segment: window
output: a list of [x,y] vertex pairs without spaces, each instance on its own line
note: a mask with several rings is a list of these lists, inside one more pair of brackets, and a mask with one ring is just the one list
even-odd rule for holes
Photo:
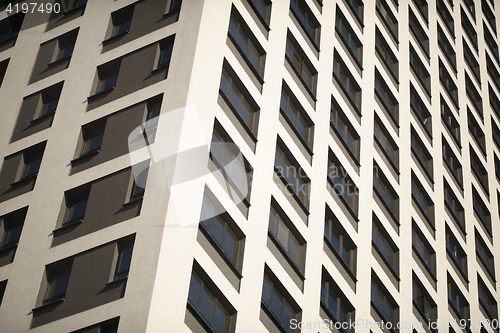
[[458,108],[458,89],[456,85],[442,62],[440,58],[439,61],[439,73],[440,81],[443,86],[446,90],[448,94],[455,106],[456,107]]
[[437,0],[436,3],[436,8],[444,23],[452,37],[455,38],[454,21],[452,16],[448,10],[443,0]]
[[248,0],[248,1],[250,5],[261,21],[265,23],[266,28],[269,30],[270,19],[271,9],[271,2],[268,0]]
[[427,94],[430,98],[431,93],[430,75],[422,62],[416,52],[410,44],[410,66]]
[[277,281],[279,281],[270,270],[266,267],[263,284],[262,297],[262,303],[265,310],[274,320],[274,322],[279,324],[286,332],[291,332],[290,323],[292,319],[300,320],[300,316],[301,310],[282,285]]
[[448,143],[442,135],[442,150],[443,160],[451,173],[461,188],[463,188],[463,179],[462,166]]
[[77,29],[65,34],[57,39],[57,43],[52,60],[53,63],[59,60],[65,59],[71,56],[73,53],[77,38],[78,34],[78,29]]
[[412,199],[423,214],[427,221],[430,225],[433,230],[435,229],[435,209],[434,204],[415,174],[414,174],[412,170],[412,182],[411,187]]
[[398,39],[398,22],[385,0],[376,0],[376,10],[380,17],[382,21],[386,26],[392,36],[395,40],[397,43]]
[[419,94],[412,84],[410,82],[410,105],[411,109],[418,120],[423,127],[427,134],[432,137],[432,118],[431,114],[425,105],[421,98]]
[[478,289],[479,303],[486,312],[487,316],[490,320],[498,320],[498,316],[497,303],[495,299],[491,294],[488,289],[486,285],[478,275]]
[[41,164],[44,151],[31,151],[29,150],[23,153],[23,157],[24,163],[20,179],[21,180],[37,175]]
[[397,277],[399,276],[399,250],[392,240],[390,236],[374,213],[372,215],[372,246],[378,253],[383,259],[390,269],[393,274]]
[[425,20],[428,25],[428,4],[427,0],[415,0],[412,2],[414,2],[417,8]]
[[[321,306],[325,309],[331,320],[332,320],[336,323],[351,323],[355,321],[355,309],[341,290],[341,288],[335,283],[333,278],[328,274],[327,270],[323,267],[321,289]],[[344,329],[345,332],[354,332],[354,329]]]
[[361,113],[361,89],[355,80],[350,71],[345,64],[336,50],[335,51],[333,69],[333,76],[350,102],[353,106],[358,114],[359,116]]
[[499,52],[498,45],[495,40],[493,36],[490,32],[485,23],[483,22],[484,39],[489,48],[493,55],[495,60],[499,61]]
[[304,266],[305,253],[305,242],[291,222],[274,200],[273,200],[270,211],[268,231],[272,237],[279,245],[282,250],[301,271]]
[[335,250],[332,252],[336,254],[341,258],[343,263],[345,263],[349,271],[354,275],[356,274],[356,267],[357,247],[347,233],[341,223],[330,209],[327,205],[325,216],[324,234],[327,240],[327,245]]
[[46,266],[46,287],[44,296],[43,300],[43,304],[47,304],[61,300],[63,300],[67,290],[70,279],[71,269],[72,265],[72,261],[68,262],[52,264],[50,266]]
[[393,189],[389,182],[374,160],[373,173],[373,187],[374,191],[381,201],[392,216],[395,221],[399,221],[399,197]]
[[7,280],[5,280],[0,282],[0,306],[1,306],[3,298],[5,293],[7,282]]
[[500,130],[493,119],[493,117],[491,117],[491,121],[492,133],[493,141],[497,147],[500,147]]
[[479,82],[480,80],[480,66],[475,57],[473,53],[470,49],[464,38],[463,40],[464,58],[469,67],[474,75]]
[[471,134],[481,150],[484,156],[485,154],[486,156],[486,146],[485,135],[469,108],[467,108],[468,114],[468,126],[470,134]]
[[381,59],[383,63],[389,71],[390,74],[397,80],[399,79],[398,60],[391,50],[391,48],[386,41],[383,36],[379,29],[376,26],[375,43],[375,48],[376,52]]
[[453,191],[445,179],[444,181],[444,200],[445,206],[451,214],[455,221],[458,225],[462,232],[465,233],[465,222],[464,209],[455,195]]
[[180,9],[182,4],[182,0],[169,0],[169,2],[167,2],[167,7],[166,14],[171,13]]
[[437,306],[423,285],[417,277],[413,271],[413,285],[412,283],[413,304],[417,310],[429,324],[437,321]]
[[97,82],[95,91],[94,95],[108,90],[114,89],[117,83],[118,76],[121,60],[116,60],[109,63],[102,65],[97,68]]
[[289,30],[288,32],[286,44],[286,50],[285,57],[301,80],[312,96],[316,96],[317,73],[316,69],[312,65],[306,55],[290,32]]
[[88,0],[66,0],[63,2],[65,6],[65,11],[68,11],[82,6],[86,4]]
[[496,156],[498,155],[494,154],[494,159],[495,173],[497,180],[500,180],[500,159]]
[[455,312],[459,317],[461,319],[468,320],[470,315],[470,311],[469,304],[452,278],[448,273],[447,280],[448,278],[448,300]]
[[[134,178],[133,174],[132,176],[132,185],[128,202],[131,202],[143,198],[145,191],[145,187],[140,187],[142,186],[138,185]],[[146,169],[146,172],[145,172],[139,176],[143,176],[144,173],[146,174],[145,176],[147,179],[147,170],[149,169]]]
[[496,95],[496,94],[490,84],[488,83],[489,98],[490,104],[491,107],[497,116],[498,117],[500,118],[500,101]]
[[24,13],[18,13],[7,18],[1,21],[0,22],[0,43],[6,42],[8,40],[18,35],[21,29],[22,24],[24,19]]
[[345,145],[348,151],[357,163],[359,163],[360,155],[360,138],[358,134],[348,119],[345,114],[336,101],[332,98],[331,110],[330,119],[330,125],[334,130],[336,134],[341,140]]
[[475,10],[474,0],[464,0],[463,2],[465,6],[473,18],[475,22],[476,19]]
[[466,34],[469,38],[476,51],[478,51],[478,39],[477,34],[473,26],[469,20],[467,16],[467,15],[463,9],[463,7],[461,7],[461,19],[462,27]]
[[460,126],[458,122],[453,114],[451,110],[445,101],[442,95],[440,95],[441,114],[441,118],[452,137],[455,141],[458,146],[460,146]]
[[485,0],[482,0],[481,3],[482,13],[483,11],[484,16],[488,22],[490,26],[495,34],[497,33],[496,23],[495,16],[489,6]]
[[228,214],[219,214],[225,210],[209,190],[205,190],[205,194],[203,200],[200,221],[200,230],[204,231],[210,239],[214,241],[221,251],[223,256],[229,259],[236,268],[241,269],[242,262],[243,240],[243,235],[234,227],[234,223]]
[[280,110],[294,131],[303,142],[307,148],[312,149],[313,132],[314,126],[312,121],[307,114],[307,112],[303,109],[287,84],[283,81],[280,103]]
[[170,41],[165,41],[160,43],[159,46],[159,52],[158,61],[155,69],[158,69],[163,68],[169,66],[171,59],[173,47],[173,40],[168,40]]
[[153,144],[155,140],[159,118],[161,111],[161,101],[151,101],[147,103],[147,109],[146,120],[144,124],[144,130],[143,134],[149,145]]
[[93,123],[82,127],[82,141],[80,153],[79,157],[85,156],[92,153],[98,152],[101,148],[103,140],[105,127],[105,123],[99,121],[97,124]]
[[485,52],[486,58],[486,62],[488,74],[489,74],[497,88],[500,89],[500,75],[495,66],[488,53],[489,52]]
[[371,304],[372,306],[385,322],[391,322],[393,327],[397,327],[395,326],[399,319],[399,307],[395,301],[394,301],[385,287],[372,270],[371,283]]
[[263,77],[265,61],[265,54],[264,50],[257,40],[244,20],[233,5],[229,26],[229,35],[235,45],[244,58],[253,68],[260,77]]
[[[417,18],[409,6],[409,27],[411,31],[415,37],[418,43],[424,52],[426,56],[430,59],[429,43],[429,39],[423,28],[421,26]],[[417,54],[415,52],[413,49],[413,53]],[[410,59],[410,63],[411,65],[411,61]],[[411,52],[410,55],[411,57]]]
[[117,36],[127,33],[130,30],[132,19],[134,9],[134,5],[128,6],[112,13],[111,14],[111,26],[109,35],[108,39]]
[[438,44],[442,52],[454,70],[457,71],[456,57],[456,53],[453,48],[441,27],[438,23],[437,26]]
[[431,181],[433,180],[433,161],[432,156],[425,147],[424,143],[423,143],[415,129],[410,124],[411,128],[411,150],[413,154],[424,171]]
[[337,34],[341,37],[341,39],[357,63],[357,65],[361,67],[362,63],[362,56],[363,46],[356,34],[347,20],[337,5],[336,10],[336,15],[335,26]]
[[488,274],[494,279],[495,279],[494,259],[493,255],[484,241],[477,230],[475,228],[475,242],[476,256],[480,263],[481,262],[485,269]]
[[487,195],[489,195],[488,176],[487,170],[486,169],[477,155],[474,151],[472,147],[472,146],[469,145],[470,158],[471,164],[471,169],[482,187],[485,191]]
[[385,109],[396,126],[399,126],[399,104],[391,92],[391,90],[385,82],[377,69],[375,69],[375,77],[374,88],[375,94]]
[[390,163],[395,170],[399,170],[399,149],[392,137],[381,121],[377,114],[375,112],[374,127],[374,140],[381,149],[383,153],[388,159]]
[[66,225],[74,223],[72,222],[82,221],[84,217],[86,211],[89,193],[86,190],[85,192],[79,193],[67,192],[65,195],[66,207],[66,211],[63,223],[63,226]]
[[10,59],[10,58],[1,62],[0,63],[0,86],[1,86],[5,77],[7,69]]
[[459,270],[459,271],[464,277],[467,281],[467,256],[465,252],[451,230],[447,225],[446,227],[446,249],[447,253],[455,264]]
[[319,50],[320,29],[320,25],[310,9],[304,0],[290,0],[290,6],[291,10],[310,39],[315,47]]
[[235,73],[228,67],[224,67],[222,72],[220,86],[220,91],[230,106],[232,110],[245,128],[255,135],[257,134],[257,121],[258,123],[257,112],[258,108],[255,102],[251,99],[250,95]]
[[475,87],[474,83],[473,83],[469,77],[465,71],[465,73],[466,92],[475,109],[481,117],[482,120],[483,118],[483,114],[482,99],[480,94]]
[[473,208],[475,213],[478,217],[480,221],[485,228],[488,234],[492,237],[492,228],[491,215],[486,205],[475,188],[476,187],[472,186],[472,190]]
[[124,244],[118,244],[118,255],[116,263],[116,267],[113,281],[121,280],[128,277],[130,267],[131,263],[133,249],[134,243],[132,242],[128,242]]
[[357,20],[362,24],[363,24],[363,14],[364,6],[363,1],[359,0],[346,0],[346,1]]
[[418,227],[415,221],[412,219],[412,248],[414,252],[423,264],[434,280],[436,280],[436,253],[428,242],[426,238]]
[[27,212],[27,207],[8,214],[0,218],[0,226],[1,224],[0,233],[0,250],[18,244],[20,237],[22,232],[23,226]]
[[222,294],[206,274],[199,274],[194,267],[192,274],[188,298],[188,308],[212,331],[218,333],[226,333],[230,332],[230,328],[234,326],[232,318],[236,311],[232,307],[226,299],[224,299]]
[[287,151],[284,145],[278,137],[278,142],[276,147],[275,160],[275,172],[287,183],[287,187],[299,200],[299,202],[307,208],[308,207],[309,197],[310,179],[305,175],[305,171],[301,168],[297,161],[293,159],[292,154]]
[[351,214],[356,217],[358,216],[359,195],[359,191],[356,185],[352,180],[347,171],[340,162],[331,150],[329,150],[328,169],[328,176],[327,178],[330,184],[338,195],[350,210]]

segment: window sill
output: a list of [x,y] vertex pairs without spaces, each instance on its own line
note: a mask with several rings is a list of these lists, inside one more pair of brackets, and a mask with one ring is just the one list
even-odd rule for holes
[[426,325],[431,329],[431,331],[436,333],[438,329],[430,327],[432,326],[431,323],[436,321],[434,320],[428,319],[425,315],[425,314],[420,308],[414,300],[412,300],[413,306],[417,311],[421,317],[425,320]]
[[127,281],[128,280],[128,276],[124,277],[111,281],[107,283],[106,282],[106,286],[111,286],[113,285],[122,283]]
[[335,26],[335,31],[344,45],[348,52],[352,57],[355,63],[359,68],[362,72],[363,70],[363,68],[361,62],[354,53],[349,46],[347,42],[342,35],[336,24]]
[[139,197],[141,198],[136,198],[132,200],[130,200],[127,202],[123,204],[122,203],[122,207],[126,207],[133,204],[140,202],[143,200],[143,197]]
[[[191,303],[188,299],[187,306],[187,308],[190,312],[195,318],[202,327],[207,333],[216,333],[212,328],[211,326],[198,311]],[[286,333],[288,332],[283,332]]]
[[419,259],[422,264],[425,268],[427,272],[431,277],[433,281],[437,283],[437,278],[433,272],[432,272],[431,268],[427,265],[422,257],[413,244],[412,245],[412,249],[413,251]]
[[356,222],[357,224],[359,221],[359,219],[357,215],[349,205],[342,195],[339,192],[337,188],[329,176],[327,176],[327,180],[329,184],[333,189],[342,202]]
[[13,248],[16,248],[18,245],[18,240],[17,242],[9,244],[4,245],[0,247],[0,253],[4,252],[5,251],[9,250]]
[[[313,100],[315,102],[317,101],[316,97],[312,90],[311,90],[298,71],[295,67],[292,62],[289,58],[287,54],[285,54],[285,58],[286,60],[289,64],[295,74],[306,90],[310,96]],[[315,74],[316,78],[316,83],[317,81],[317,73]]]
[[464,279],[468,286],[469,285],[469,281],[467,275],[461,268],[455,259],[453,255],[448,247],[446,247],[446,252],[447,254],[451,259],[455,267]]
[[34,174],[29,175],[22,178],[17,181],[14,182],[9,185],[12,187],[14,187],[19,185],[25,182],[35,179],[38,175],[38,173],[34,173]]
[[66,61],[71,59],[72,55],[69,55],[62,58],[56,60],[48,64],[47,63],[47,67],[53,67],[60,64],[64,63]]
[[342,138],[335,125],[330,121],[330,126],[333,130],[337,137],[341,142],[343,146],[346,150],[356,165],[356,166],[360,167],[361,165],[358,159],[354,154],[343,138]]
[[418,35],[415,30],[411,24],[409,24],[409,28],[411,32],[412,32],[414,37],[417,41],[417,43],[422,50],[426,57],[430,60],[430,55],[428,50],[426,50],[422,42],[418,37]]
[[83,218],[77,218],[79,219],[71,220],[72,221],[63,222],[62,226],[53,230],[53,233],[57,233],[69,228],[70,227],[76,226],[82,223],[83,223]]
[[448,210],[450,214],[462,233],[465,238],[467,234],[464,226],[465,224],[465,220],[463,226],[460,222],[447,202],[446,199],[444,201],[446,209]]
[[292,130],[304,147],[308,153],[311,157],[313,156],[313,152],[307,143],[302,137],[296,128],[292,123],[289,118],[286,114],[284,110],[280,107],[280,112],[283,117]]
[[496,283],[496,279],[494,274],[494,270],[492,273],[484,261],[480,256],[476,255],[476,257],[479,261],[484,267],[484,269],[490,277],[494,283]]
[[328,247],[334,254],[348,274],[356,284],[357,280],[354,274],[351,270],[351,269],[348,265],[340,255],[333,245],[328,239],[326,235],[324,235],[324,241],[327,245]]
[[[260,84],[263,85],[264,83],[262,76],[257,70],[254,66],[249,60],[240,46],[230,32],[229,34],[228,32],[228,38],[230,39],[234,46],[237,50],[242,58],[243,58],[245,62]],[[262,55],[259,56],[262,57]]]
[[417,153],[416,153],[414,148],[412,146],[411,148],[411,152],[417,161],[418,165],[422,168],[424,174],[428,179],[430,183],[431,183],[433,187],[435,183],[433,177],[424,165],[422,161],[418,158]]
[[418,122],[422,127],[426,135],[430,138],[431,142],[432,142],[433,139],[432,134],[426,126],[420,119],[418,115],[418,113],[414,108],[414,107],[410,102],[410,108],[412,112],[415,116],[416,117]]
[[307,216],[309,216],[310,212],[309,211],[305,205],[297,195],[289,186],[290,185],[286,179],[284,177],[276,166],[274,166],[274,170],[276,174],[280,179],[285,186],[287,190],[292,196]]
[[281,322],[274,314],[264,301],[261,300],[261,307],[275,325],[281,333],[289,333]]
[[[393,322],[384,317],[382,313],[375,304],[372,300],[370,300],[371,306],[371,307],[383,321],[384,319],[386,323],[388,322],[392,322],[391,323]],[[395,333],[395,332],[394,328],[390,328],[389,330],[391,333]],[[392,326],[395,327],[395,325]],[[386,296],[385,294],[384,296]],[[393,311],[392,309],[391,311]]]
[[389,33],[389,34],[393,39],[396,44],[396,48],[398,48],[399,44],[399,41],[393,30],[391,29],[390,25],[387,21],[383,16],[378,6],[376,6],[376,12],[379,16],[379,18],[383,23]]
[[393,124],[395,125],[398,130],[399,130],[400,126],[398,120],[396,119],[391,111],[391,110],[383,101],[383,99],[379,92],[378,92],[376,88],[374,88],[374,91],[375,95],[385,110]]
[[382,146],[382,145],[376,137],[374,135],[374,140],[384,154],[384,155],[388,161],[390,166],[391,166],[398,176],[400,176],[400,173],[397,167],[390,157],[385,153],[385,149]]
[[[324,301],[323,299],[320,299],[320,306],[330,319],[335,323],[343,324],[336,318],[336,317],[332,311]],[[339,327],[338,329],[336,324],[335,327],[339,332],[343,333],[347,333],[347,331],[340,325],[337,326]],[[342,299],[341,302],[342,304]]]
[[[248,134],[253,142],[257,143],[257,138],[238,112],[237,111],[224,92],[219,87],[219,94],[224,100],[242,126],[247,134]],[[252,112],[256,113],[256,111],[252,109]]]
[[171,64],[166,64],[161,66],[160,66],[150,71],[151,74],[154,74],[160,72],[164,70],[167,70],[168,72],[169,66]]
[[333,75],[333,77],[341,89],[345,97],[349,102],[354,109],[357,115],[361,118],[362,116],[361,112],[357,105],[355,103],[351,98],[345,88],[342,84],[334,71],[332,77]]
[[374,248],[377,253],[381,258],[384,263],[395,279],[399,282],[401,281],[400,277],[394,269],[386,259],[382,252],[378,247],[372,239],[372,248]]
[[[385,62],[381,53],[378,48],[376,48],[376,52],[382,61],[381,61],[390,74],[397,84],[399,87],[400,82],[399,81],[398,75],[396,75],[390,66],[387,62],[386,60]],[[390,57],[392,56],[387,56]]]
[[96,155],[100,153],[100,149],[94,149],[94,150],[87,152],[74,159],[71,161],[69,162],[72,164],[79,162],[89,157]]
[[[452,303],[448,297],[448,304],[453,310],[453,311],[458,318],[459,318],[459,320],[463,319],[464,320],[467,322],[469,321],[469,318],[463,318],[462,316]],[[470,332],[471,332],[470,327],[466,326],[467,331]]]
[[297,265],[289,255],[283,248],[282,246],[273,234],[268,230],[268,236],[281,253],[292,268],[301,280],[304,281],[305,277],[298,266]]
[[79,6],[68,10],[63,13],[64,16],[70,15],[78,11],[86,8],[86,4],[84,4]]
[[382,197],[382,196],[378,191],[375,186],[373,186],[373,190],[374,192],[382,203],[382,204],[385,209],[389,214],[398,227],[400,227],[400,223],[399,221],[391,210],[387,205]]
[[48,301],[48,302],[37,307],[32,309],[33,312],[42,310],[43,309],[47,308],[54,305],[60,304],[66,301],[64,297],[61,297],[56,299]]
[[103,47],[106,44],[110,43],[110,42],[126,35],[129,33],[129,30],[127,30],[123,32],[116,35],[110,37],[102,41]]
[[32,120],[31,119],[30,124],[35,124],[45,119],[52,117],[55,113],[57,111],[53,111],[53,112],[48,113]]
[[95,98],[101,95],[103,95],[112,91],[116,89],[116,86],[115,86],[108,88],[101,91],[95,93],[95,94],[88,96],[87,100],[88,98],[89,102],[90,100]]

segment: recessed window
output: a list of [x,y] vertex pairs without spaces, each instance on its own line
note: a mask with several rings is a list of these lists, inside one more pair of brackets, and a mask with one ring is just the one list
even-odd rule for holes
[[431,181],[433,180],[433,162],[432,155],[428,151],[415,129],[410,124],[411,128],[411,150],[413,154],[424,171]]
[[1,86],[5,77],[7,69],[10,59],[10,58],[1,62],[0,63],[0,86]]
[[484,227],[488,234],[492,237],[492,227],[491,214],[486,205],[477,191],[473,185],[472,187],[472,194],[473,208],[475,213]]
[[457,71],[456,57],[456,53],[449,41],[444,32],[439,24],[437,24],[438,45],[442,51],[442,52],[451,65],[455,72]]
[[411,195],[413,200],[422,213],[432,229],[435,229],[435,209],[434,204],[415,174],[414,174],[412,169],[412,171]]
[[452,101],[453,101],[454,105],[458,108],[458,89],[457,87],[442,61],[439,58],[439,75],[441,84],[443,85]]
[[398,40],[398,22],[396,18],[387,4],[385,0],[376,0],[376,10],[380,17],[382,21],[385,25],[397,43]]
[[386,83],[377,69],[375,69],[375,80],[374,84],[375,94],[378,98],[384,108],[396,126],[399,126],[399,104],[398,102],[392,93],[390,88]]
[[380,31],[376,25],[375,44],[375,49],[379,57],[381,58],[382,62],[389,71],[390,74],[397,80],[399,79],[398,60],[392,51],[390,47]]
[[485,51],[487,69],[488,73],[493,80],[494,83],[499,90],[500,88],[500,74],[497,70],[495,65],[491,59],[487,51],[486,53]]
[[115,271],[114,278],[113,280],[116,281],[128,277],[131,263],[133,249],[134,243],[132,242],[128,242],[123,244],[118,244],[118,254]]
[[474,28],[472,24],[468,18],[467,15],[463,9],[463,7],[461,7],[461,19],[462,27],[466,34],[469,38],[476,51],[478,51],[478,40],[477,33]]
[[354,107],[357,113],[361,115],[361,89],[355,80],[347,66],[345,64],[338,52],[335,50],[333,69],[333,76],[339,84],[344,93],[350,102]]
[[312,96],[316,96],[317,74],[318,74],[316,70],[311,63],[298,43],[289,31],[287,36],[285,57],[308,90]]
[[448,210],[463,233],[465,233],[465,220],[464,209],[448,183],[444,179],[444,200],[445,206]]
[[493,255],[484,241],[480,235],[476,228],[475,231],[475,244],[476,254],[478,259],[483,265],[489,275],[494,279],[495,275],[494,257]]
[[476,20],[475,9],[475,7],[474,0],[464,0],[463,2],[465,6],[473,18],[475,20]]
[[496,23],[495,16],[491,9],[485,0],[482,0],[481,3],[482,13],[483,11],[484,16],[488,22],[490,26],[495,34],[497,33]]
[[128,6],[112,13],[111,16],[111,24],[110,33],[108,39],[126,33],[130,30],[132,19],[134,8],[133,4],[132,6]]
[[23,13],[18,13],[7,18],[1,21],[0,22],[0,43],[4,42],[18,35],[21,29],[25,14]]
[[338,255],[346,265],[349,271],[355,276],[356,270],[357,247],[347,233],[341,223],[327,205],[325,218],[324,233],[330,247],[334,249],[334,253]]
[[418,120],[423,127],[427,134],[432,137],[432,118],[431,114],[425,105],[416,89],[414,87],[410,82],[410,105],[411,109]]
[[171,13],[180,9],[182,4],[182,0],[169,0],[169,2],[167,2],[166,10],[166,14]]
[[320,34],[320,25],[316,18],[309,7],[304,0],[290,0],[290,6],[291,10],[310,39],[315,47],[319,50]]
[[269,30],[268,25],[269,27],[270,22],[271,10],[271,2],[268,0],[248,0],[251,6],[254,11],[262,21],[266,24],[266,28]]
[[489,319],[492,320],[498,321],[498,315],[497,302],[488,289],[486,285],[478,275],[478,291],[479,303],[485,311]]
[[[148,167],[145,167],[143,172],[136,176],[132,171],[131,180],[131,184],[130,195],[128,199],[128,202],[132,202],[140,199],[144,197],[145,191],[145,186],[147,181],[148,171],[149,171]],[[147,165],[149,162],[149,160],[142,162],[143,163]]]
[[486,169],[482,163],[480,159],[473,149],[471,145],[469,145],[470,158],[471,164],[471,169],[473,173],[486,193],[487,194],[489,195],[488,177],[488,173]]
[[409,27],[411,31],[415,37],[418,43],[424,52],[428,59],[429,57],[430,59],[429,42],[429,38],[420,24],[417,18],[411,9],[410,7],[409,10]]
[[467,74],[465,71],[465,73],[466,93],[475,109],[481,117],[482,120],[483,118],[483,112],[482,99],[480,94],[477,90],[474,84]]
[[494,154],[494,159],[495,173],[497,180],[499,180],[500,182],[500,159],[496,156],[498,155]]
[[454,235],[450,228],[446,225],[446,249],[447,253],[458,268],[461,274],[467,279],[467,256],[465,252],[457,239]]
[[335,26],[337,34],[341,37],[341,39],[359,66],[361,66],[362,62],[362,56],[363,46],[359,39],[346,18],[343,14],[337,4],[336,11],[336,15]]
[[332,98],[331,112],[330,117],[330,124],[336,134],[346,146],[349,153],[354,157],[355,161],[359,163],[360,155],[360,137],[348,119],[344,112],[340,107],[336,101]]
[[[326,311],[331,320],[336,323],[351,323],[355,321],[355,310],[354,308],[340,288],[335,282],[333,278],[328,274],[327,270],[323,266],[321,289],[321,305]],[[354,332],[354,329],[344,329],[345,332]]]
[[117,83],[118,75],[121,61],[120,60],[116,61],[113,61],[98,67],[97,72],[97,82],[95,92],[95,94],[109,90],[114,89]]
[[80,157],[88,154],[93,153],[101,149],[103,138],[104,137],[105,123],[101,123],[97,124],[92,124],[82,127],[82,139],[83,139],[80,153]]
[[495,38],[490,32],[485,23],[483,21],[483,25],[484,39],[488,47],[492,53],[493,55],[495,60],[499,61],[499,52],[498,45],[495,40]]
[[312,149],[313,132],[314,126],[312,121],[293,94],[291,90],[285,82],[283,81],[280,103],[280,110],[281,112],[292,126],[291,126],[302,140],[308,148]]
[[54,92],[50,91],[45,91],[40,94],[41,100],[39,111],[37,114],[37,118],[40,118],[53,113],[57,110],[58,103],[59,101],[60,91],[56,95]]
[[3,298],[5,293],[7,282],[7,280],[5,280],[0,282],[0,306],[1,306]]
[[83,220],[86,212],[89,193],[87,191],[80,193],[67,192],[65,195],[66,209],[65,216],[63,222],[63,226],[70,224],[74,222],[81,221]]
[[500,101],[490,84],[488,82],[488,88],[490,105],[493,110],[499,119],[500,117]]
[[23,155],[24,164],[20,179],[24,179],[33,176],[37,175],[41,164],[43,155],[43,151],[26,151]]
[[480,82],[480,66],[475,56],[468,46],[467,42],[463,38],[463,42],[464,58],[465,60],[474,75],[479,82]]
[[358,216],[359,194],[359,190],[358,188],[349,175],[347,171],[334,154],[330,149],[329,151],[328,166],[327,173],[328,171],[327,177],[328,181],[335,191],[335,192],[342,200],[350,210],[352,214],[356,217]]
[[409,58],[410,66],[416,76],[429,97],[431,94],[431,82],[429,73],[420,59],[416,52],[410,44],[410,56]]
[[383,153],[388,159],[395,170],[399,170],[399,149],[392,137],[381,121],[377,114],[375,112],[374,127],[374,140],[376,144],[380,147]]
[[486,144],[485,135],[479,124],[476,120],[469,108],[467,108],[468,114],[468,125],[469,131],[470,133],[481,150],[484,156],[486,156]]
[[441,114],[441,118],[452,137],[455,141],[458,146],[460,146],[461,139],[460,138],[460,126],[453,113],[447,104],[442,95],[440,97]]
[[53,62],[70,57],[73,53],[77,38],[78,34],[78,29],[65,34],[57,39],[57,45],[54,51],[52,62]]
[[460,319],[468,320],[470,315],[470,311],[469,304],[457,285],[449,274],[447,274],[448,284],[447,289],[448,287],[448,299],[456,313]]
[[413,0],[417,8],[422,15],[428,25],[428,4],[427,0]]
[[413,304],[417,309],[417,310],[423,317],[427,323],[432,323],[437,321],[437,304],[433,300],[423,285],[417,277],[413,271],[413,282],[412,286]]
[[444,23],[453,38],[455,38],[455,36],[454,21],[452,16],[448,10],[443,0],[437,0],[436,3],[436,8]]
[[373,189],[386,208],[392,216],[393,220],[394,218],[397,223],[399,220],[399,197],[390,184],[386,177],[382,172],[381,168],[374,161],[373,172]]
[[159,118],[161,111],[161,101],[151,101],[147,103],[147,109],[146,120],[144,124],[144,131],[143,133],[149,145],[153,144],[155,140]]
[[58,263],[57,265],[52,264],[52,265],[46,267],[46,287],[44,296],[43,300],[43,304],[47,304],[53,302],[64,299],[68,286],[70,278],[72,262],[62,264]]
[[436,280],[436,253],[428,242],[426,238],[418,227],[415,221],[412,219],[412,249],[428,271],[431,273],[433,279]]
[[497,147],[500,147],[500,130],[493,119],[493,117],[491,117],[491,121],[492,135],[493,141]]
[[156,69],[157,69],[169,66],[171,59],[173,47],[173,40],[168,40],[170,41],[166,41],[159,44],[159,52],[158,61],[156,65]]
[[1,224],[0,233],[0,249],[12,246],[18,244],[22,231],[27,211],[27,208],[24,208],[0,217],[0,226]]
[[363,16],[364,6],[363,1],[359,0],[346,0],[346,1],[353,13],[357,20],[363,25]]
[[442,135],[442,150],[443,160],[451,173],[461,188],[463,188],[463,177],[462,166],[461,164],[448,143]]
[[391,322],[394,328],[397,323],[399,319],[399,307],[378,277],[377,277],[372,270],[371,283],[371,303],[374,308],[381,318],[386,322]]
[[392,240],[390,236],[376,216],[372,213],[372,245],[373,247],[383,259],[392,272],[396,277],[399,276],[399,250]]

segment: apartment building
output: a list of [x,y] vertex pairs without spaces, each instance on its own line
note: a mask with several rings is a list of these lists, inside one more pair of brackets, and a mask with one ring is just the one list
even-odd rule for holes
[[50,0],[0,1],[0,293],[0,331],[10,333],[243,332],[382,332],[387,333],[498,332],[498,268],[500,225],[500,60],[496,19],[500,14],[495,0]]

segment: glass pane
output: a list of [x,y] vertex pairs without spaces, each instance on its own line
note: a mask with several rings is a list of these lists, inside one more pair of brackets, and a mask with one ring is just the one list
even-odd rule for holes
[[81,218],[83,218],[86,210],[87,200],[88,199],[85,199],[72,205],[69,209],[68,219],[65,221],[67,222],[75,220]]
[[196,307],[200,306],[199,305],[199,301],[201,285],[201,281],[199,277],[198,276],[193,274],[191,277],[190,287],[189,292],[188,298],[191,303]]
[[275,314],[277,318],[281,321],[282,315],[282,298],[276,288],[273,288],[271,298],[271,311]]
[[233,262],[236,263],[237,261],[237,249],[238,239],[232,230],[228,227],[226,231],[226,233],[224,241],[224,248],[223,246],[224,251]]
[[278,224],[278,226],[277,237],[278,241],[285,250],[287,250],[288,230],[288,229],[282,221],[280,220]]
[[219,333],[223,333],[226,332],[229,327],[229,314],[223,306],[218,301],[215,311],[215,316],[214,320],[213,325],[215,332]]
[[201,302],[200,311],[203,317],[210,323],[212,323],[212,318],[213,320],[214,315],[215,297],[204,287],[202,292],[202,296]]
[[223,242],[224,226],[220,220],[216,218],[212,219],[212,220],[210,232],[212,236],[218,243],[221,247],[223,246]]

